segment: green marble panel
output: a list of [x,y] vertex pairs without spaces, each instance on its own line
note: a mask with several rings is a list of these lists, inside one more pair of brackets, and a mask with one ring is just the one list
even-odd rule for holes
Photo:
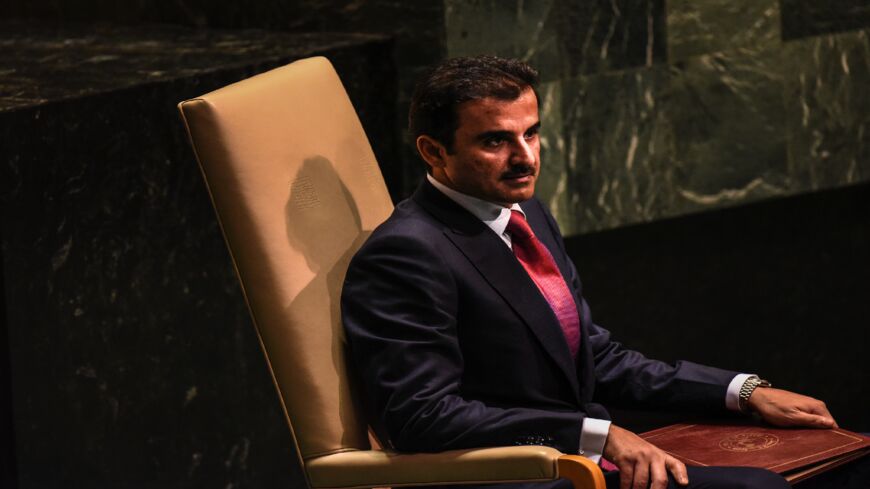
[[562,105],[561,94],[562,82],[549,82],[541,84],[538,88],[540,103],[539,108],[542,125],[540,130],[541,152],[541,169],[536,185],[536,193],[538,197],[545,198],[554,215],[567,210],[566,192],[565,149],[564,145],[565,139],[562,135],[563,124],[561,110]]
[[865,87],[870,86],[870,46],[867,32],[862,31],[775,45],[745,47],[694,57],[673,65],[578,77],[543,85],[543,171],[539,193],[550,204],[566,234],[588,232],[775,197],[870,180],[870,98]]
[[665,5],[664,0],[556,0],[553,12],[553,23],[556,27],[562,53],[561,66],[564,74],[569,76],[651,65],[665,62],[667,56]]
[[670,159],[672,190],[681,198],[674,200],[680,213],[783,193],[788,186],[787,175],[783,89],[785,81],[777,59],[780,54],[778,49],[741,49],[721,52],[690,59],[679,67],[670,69],[668,84],[659,95],[674,142]]
[[669,155],[673,153],[674,140],[666,112],[659,103],[659,95],[668,84],[669,75],[667,67],[586,77],[555,83],[545,88],[557,93],[561,105],[542,112],[543,166],[539,193],[550,206],[564,232],[568,235],[619,226],[627,223],[651,220],[659,215],[661,209],[674,207],[675,192],[666,190],[672,187]]
[[807,190],[823,189],[870,180],[870,65],[870,30],[824,36],[786,43],[785,56],[790,62],[789,70],[793,73],[786,88],[789,133],[788,152],[790,167],[796,181]]
[[546,82],[581,73],[591,73],[637,66],[647,66],[664,61],[666,55],[665,38],[665,21],[663,0],[543,0],[532,2],[520,0],[445,0],[446,48],[449,57],[482,54],[494,54],[523,59],[537,68]]
[[550,16],[555,0],[542,0],[534,2],[526,2],[522,0],[445,0],[445,12],[446,42],[448,57],[490,54],[521,59],[535,66],[546,77],[558,77],[560,73],[560,50],[556,32]]
[[669,0],[667,5],[668,59],[672,62],[694,56],[741,47],[753,47],[759,45],[770,45],[781,42],[779,0]]
[[692,60],[680,68],[663,67],[588,77],[563,82],[561,86],[563,154],[549,153],[546,157],[564,158],[562,193],[547,198],[561,204],[555,208],[560,224],[570,233],[603,229],[706,209],[783,193],[786,160],[781,79],[763,68],[758,58],[721,53]]
[[787,40],[801,38],[826,33],[833,33],[856,29],[870,28],[870,3],[866,0],[838,0],[831,2],[825,2],[817,0],[779,0],[781,5],[783,38]]

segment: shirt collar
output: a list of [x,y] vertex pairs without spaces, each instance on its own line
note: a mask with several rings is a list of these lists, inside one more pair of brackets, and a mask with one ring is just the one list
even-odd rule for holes
[[427,173],[427,179],[433,186],[449,198],[467,210],[489,227],[499,236],[503,236],[510,219],[512,209],[516,210],[525,215],[519,204],[515,203],[509,208],[462,193],[448,187],[435,179],[432,175]]

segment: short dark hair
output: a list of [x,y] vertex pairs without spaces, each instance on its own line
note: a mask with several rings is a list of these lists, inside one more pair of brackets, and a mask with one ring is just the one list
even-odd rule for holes
[[451,152],[458,123],[457,106],[463,102],[491,97],[504,100],[515,100],[528,88],[534,89],[538,79],[538,72],[521,60],[484,55],[471,57],[461,57],[449,59],[427,71],[417,83],[412,96],[409,113],[409,131],[414,140],[423,135],[427,135],[438,141]]

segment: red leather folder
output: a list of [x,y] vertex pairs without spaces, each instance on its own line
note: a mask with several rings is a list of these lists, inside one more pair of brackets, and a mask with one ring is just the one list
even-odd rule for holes
[[700,466],[748,466],[765,468],[781,474],[791,482],[799,481],[870,453],[870,438],[843,429],[794,429],[732,423],[683,423],[668,426],[641,434],[641,437],[689,465]]

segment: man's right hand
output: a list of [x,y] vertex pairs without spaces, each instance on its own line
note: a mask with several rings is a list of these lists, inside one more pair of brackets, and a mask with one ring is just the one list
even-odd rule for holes
[[813,398],[788,391],[771,388],[761,388],[755,390],[751,395],[748,402],[751,410],[758,412],[765,421],[775,426],[786,427],[792,426],[801,427],[828,428],[838,428],[838,425],[823,402]]
[[682,485],[688,484],[688,478],[686,468],[683,463],[631,432],[611,424],[607,440],[604,449],[604,457],[616,465],[620,472],[620,489],[666,489],[668,482],[667,472],[671,473],[677,482]]

